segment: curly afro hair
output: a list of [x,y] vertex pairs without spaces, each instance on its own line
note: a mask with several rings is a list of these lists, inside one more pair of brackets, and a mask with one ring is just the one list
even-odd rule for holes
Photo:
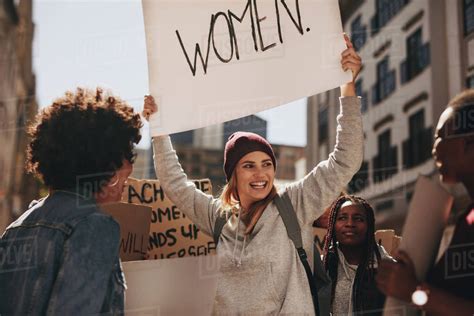
[[92,184],[89,189],[91,193],[98,192],[103,184],[107,183],[114,174],[122,165],[125,159],[132,163],[135,158],[134,145],[141,140],[140,131],[142,124],[139,114],[133,112],[133,108],[118,97],[103,92],[100,87],[93,90],[78,87],[75,92],[69,91],[63,96],[55,100],[53,104],[43,109],[37,116],[35,121],[29,128],[28,132],[32,139],[27,148],[27,171],[36,175],[49,187],[56,190],[61,189],[71,189],[84,187],[85,183]]

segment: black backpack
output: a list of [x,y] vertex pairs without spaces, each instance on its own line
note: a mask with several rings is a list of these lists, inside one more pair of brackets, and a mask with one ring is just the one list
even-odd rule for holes
[[[314,255],[313,262],[313,269],[312,271],[307,260],[307,254],[303,247],[301,231],[293,206],[287,192],[277,196],[273,199],[286,228],[288,236],[294,244],[302,264],[303,264],[309,283],[316,315],[321,316],[326,316],[330,315],[331,296],[332,288],[332,280],[324,269],[320,254],[315,244],[313,244],[313,251]],[[214,233],[214,241],[217,247],[220,234],[227,221],[226,216],[223,214],[216,218]]]

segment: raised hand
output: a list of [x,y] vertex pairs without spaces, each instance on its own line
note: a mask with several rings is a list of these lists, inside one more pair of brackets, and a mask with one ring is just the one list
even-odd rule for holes
[[362,65],[362,60],[355,50],[353,45],[349,37],[344,33],[344,39],[346,43],[347,49],[342,52],[341,57],[341,64],[344,71],[351,70],[353,79],[352,80],[354,83],[361,69]]
[[158,107],[153,96],[149,95],[145,95],[144,100],[144,107],[142,113],[142,115],[148,122],[151,115],[158,112]]

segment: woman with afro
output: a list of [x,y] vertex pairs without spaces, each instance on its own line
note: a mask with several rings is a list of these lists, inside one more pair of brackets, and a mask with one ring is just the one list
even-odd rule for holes
[[120,227],[112,217],[100,211],[99,204],[120,200],[125,181],[132,171],[134,159],[133,147],[140,139],[141,118],[130,106],[116,96],[104,93],[101,89],[91,90],[79,88],[74,92],[67,92],[41,111],[29,130],[31,138],[28,148],[27,169],[41,179],[48,188],[49,195],[31,205],[29,209],[6,229],[0,240],[0,253],[5,255],[6,260],[0,260],[0,315],[34,315],[53,314],[68,315],[123,314],[125,285],[119,257]]

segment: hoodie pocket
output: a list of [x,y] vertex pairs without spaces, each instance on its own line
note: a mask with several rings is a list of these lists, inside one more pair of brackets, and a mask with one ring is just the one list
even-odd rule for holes
[[278,276],[275,270],[273,265],[270,261],[267,265],[267,279],[266,277],[267,284],[267,288],[269,293],[272,297],[275,303],[280,307],[285,297],[285,285],[283,284],[283,280],[282,276]]

